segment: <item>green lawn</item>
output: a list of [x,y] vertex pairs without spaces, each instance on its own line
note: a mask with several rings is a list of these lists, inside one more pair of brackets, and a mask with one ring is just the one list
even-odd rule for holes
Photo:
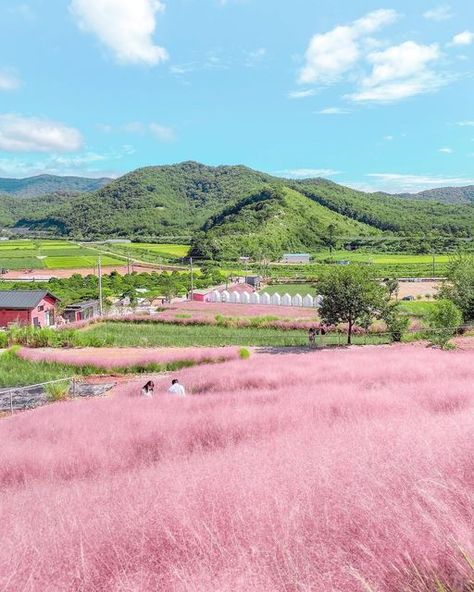
[[275,293],[279,293],[282,297],[286,292],[292,296],[299,294],[304,297],[308,294],[312,295],[316,295],[316,289],[313,284],[307,283],[303,283],[299,284],[277,284],[271,285],[266,287],[260,291],[261,294],[266,293],[272,295]]
[[432,310],[436,303],[436,301],[402,301],[400,304],[400,310],[414,317],[424,317]]
[[[231,345],[242,346],[270,346],[274,347],[295,346],[303,346],[307,345],[308,340],[306,331],[299,330],[291,331],[263,328],[241,328],[198,326],[183,326],[170,324],[122,323],[106,323],[95,325],[81,332],[80,341],[83,347],[103,339],[107,346],[128,347],[177,347],[210,346],[210,347]],[[324,337],[324,344],[331,344],[344,343],[345,337],[332,334]],[[386,337],[369,336],[366,343],[381,343],[386,342]],[[354,343],[365,343],[365,338],[354,337]]]

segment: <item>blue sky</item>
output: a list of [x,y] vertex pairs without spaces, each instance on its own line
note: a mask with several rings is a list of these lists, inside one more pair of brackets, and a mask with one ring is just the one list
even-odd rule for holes
[[290,177],[321,176],[359,188],[395,191],[414,191],[437,186],[474,184],[474,3],[470,0],[456,0],[446,3],[428,0],[380,2],[369,0],[292,0],[291,4],[282,0],[28,0],[17,2],[11,0],[0,5],[0,176],[25,176],[47,172],[55,174],[117,175],[142,166],[195,160],[211,164],[244,164],[257,169]]

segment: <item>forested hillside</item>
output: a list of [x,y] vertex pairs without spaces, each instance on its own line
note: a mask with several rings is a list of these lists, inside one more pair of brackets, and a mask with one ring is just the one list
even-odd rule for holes
[[20,179],[4,178],[0,178],[0,194],[6,194],[21,197],[34,197],[42,195],[60,193],[70,193],[74,194],[84,192],[94,191],[102,187],[112,180],[108,178],[91,178],[68,176],[39,175],[37,176]]
[[332,234],[349,237],[374,236],[382,233],[376,229],[333,212],[314,201],[309,200],[302,194],[283,185],[272,185],[242,200],[208,220],[200,233],[197,233],[193,241],[191,253],[198,257],[209,259],[232,259],[243,256],[279,258],[284,251],[296,251],[321,248]]
[[377,228],[381,230],[408,235],[421,235],[427,233],[433,233],[463,237],[472,236],[474,229],[474,208],[470,205],[451,205],[443,204],[433,201],[424,201],[416,199],[407,200],[399,197],[380,193],[369,194],[358,191],[324,180],[308,180],[298,182],[294,186],[308,197],[330,209],[346,216]]
[[136,240],[165,237],[193,237],[193,252],[220,258],[256,253],[259,249],[272,254],[281,254],[282,250],[312,249],[335,239],[342,240],[384,237],[419,237],[422,241],[428,237],[471,238],[474,232],[474,204],[443,204],[430,199],[416,199],[379,193],[367,194],[321,179],[298,181],[282,179],[241,166],[209,167],[192,161],[175,165],[142,168],[123,176],[98,190],[74,196],[53,194],[34,198],[0,197],[0,226],[46,231],[78,239],[97,239],[124,237]]
[[401,197],[412,199],[414,198],[418,199],[437,201],[441,203],[452,204],[467,204],[474,203],[474,185],[462,187],[446,187],[433,189],[420,192],[414,195],[412,194],[406,194]]

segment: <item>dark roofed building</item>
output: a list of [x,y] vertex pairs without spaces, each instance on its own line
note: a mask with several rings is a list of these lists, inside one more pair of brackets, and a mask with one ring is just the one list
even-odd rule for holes
[[66,321],[71,322],[75,322],[90,319],[98,316],[99,312],[99,300],[88,300],[69,305],[64,309],[63,316]]
[[29,326],[42,327],[51,326],[55,324],[56,314],[56,309],[59,299],[48,291],[44,290],[0,290],[0,327],[7,327],[12,324],[31,325]]

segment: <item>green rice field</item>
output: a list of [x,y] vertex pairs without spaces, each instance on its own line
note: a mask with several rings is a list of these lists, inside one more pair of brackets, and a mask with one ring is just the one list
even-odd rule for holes
[[[60,269],[91,268],[96,265],[99,253],[92,249],[85,248],[67,241],[47,240],[17,240],[0,242],[0,267],[11,270],[30,269]],[[102,255],[102,266],[123,265],[125,260],[107,255]]]
[[141,250],[149,251],[159,256],[175,258],[181,258],[186,257],[189,251],[189,245],[171,244],[164,244],[142,243],[133,243],[129,246],[132,250],[136,250],[143,251]]
[[300,283],[298,284],[277,284],[271,285],[266,287],[260,291],[261,294],[266,293],[272,295],[275,293],[279,293],[281,296],[287,293],[292,296],[299,294],[303,296],[309,294],[314,296],[316,293],[316,289],[313,284],[307,283]]

